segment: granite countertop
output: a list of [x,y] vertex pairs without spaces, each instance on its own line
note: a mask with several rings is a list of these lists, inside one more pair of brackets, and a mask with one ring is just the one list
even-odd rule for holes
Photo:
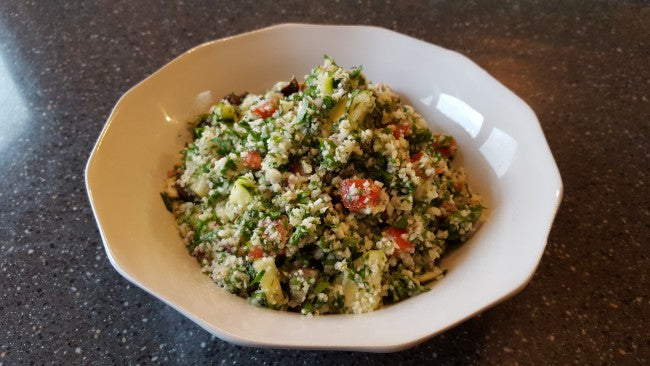
[[[641,1],[546,1],[310,2],[205,1],[168,3],[148,1],[35,2],[8,0],[0,2],[0,295],[0,365],[29,364],[370,364],[389,362],[408,364],[438,363],[443,364],[647,364],[650,360],[650,195],[648,190],[650,103],[650,5]],[[563,177],[566,192],[541,262],[530,284],[518,295],[412,349],[392,354],[254,349],[232,345],[215,338],[166,305],[125,281],[109,264],[84,189],[84,166],[92,147],[115,101],[130,87],[185,50],[203,42],[282,22],[372,24],[394,30],[466,54],[530,104],[537,114]]]

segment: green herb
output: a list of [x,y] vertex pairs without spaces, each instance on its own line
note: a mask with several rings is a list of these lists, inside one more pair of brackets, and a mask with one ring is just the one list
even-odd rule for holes
[[250,284],[252,286],[260,282],[263,277],[265,273],[265,270],[261,270],[263,271],[258,272],[255,276],[253,280]]
[[249,299],[250,303],[256,306],[265,307],[268,305],[266,295],[263,290],[258,290],[253,293]]
[[216,236],[216,233],[213,231],[206,231],[200,234],[199,237],[199,242],[208,242],[214,240]]
[[352,72],[349,75],[351,79],[357,78],[361,73],[364,66],[360,65],[352,68]]
[[433,139],[433,136],[430,130],[426,129],[419,129],[415,131],[407,138],[410,144],[409,149],[411,156],[418,152],[423,150],[423,148],[430,146]]
[[397,272],[392,274],[391,274],[388,280],[389,288],[387,294],[384,298],[385,303],[394,303],[417,294],[428,291],[427,287],[419,285],[410,275],[406,275],[401,272]]
[[359,238],[351,237],[345,237],[341,242],[342,245],[349,248],[354,249],[356,248],[360,241],[360,239]]
[[303,314],[307,314],[312,313],[313,309],[311,302],[304,302],[302,308],[301,307],[301,311]]
[[326,289],[330,287],[330,283],[328,281],[324,280],[325,281],[320,281],[315,287],[313,291],[313,293],[318,294],[322,292]]
[[341,163],[335,160],[335,154],[336,144],[332,141],[327,139],[319,138],[319,146],[321,153],[319,157],[321,162],[321,166],[322,166],[328,170],[332,170],[336,169],[340,167]]
[[233,150],[232,142],[226,139],[215,138],[212,140],[216,145],[216,152],[220,155],[225,155],[229,153],[229,152]]
[[309,202],[310,198],[310,194],[306,192],[301,192],[297,197],[297,203],[302,204],[306,204]]
[[237,166],[233,160],[230,159],[229,158],[225,164],[225,167],[228,169],[233,170],[237,170]]
[[195,139],[200,139],[205,128],[203,127],[198,127],[194,129],[194,135]]
[[278,211],[272,211],[268,213],[269,218],[271,219],[275,219],[281,216],[282,214],[282,212]]
[[405,215],[402,216],[392,225],[396,228],[402,229],[406,229],[408,224],[408,217]]
[[297,245],[300,240],[308,234],[307,230],[302,226],[298,226],[294,232],[289,239],[288,243],[291,245]]
[[325,96],[323,99],[323,105],[325,108],[326,109],[331,109],[336,104],[331,96]]

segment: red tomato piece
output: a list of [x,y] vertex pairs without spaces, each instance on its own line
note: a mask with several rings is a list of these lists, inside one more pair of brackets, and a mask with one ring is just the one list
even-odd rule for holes
[[[251,259],[258,259],[264,257],[265,254],[262,248],[258,246],[252,246],[249,252],[248,257]],[[280,255],[286,255],[286,247],[285,247],[280,251]],[[269,256],[274,257],[278,255],[278,254],[274,252],[270,252]]]
[[270,100],[260,104],[251,111],[257,116],[261,118],[267,118],[273,115],[274,113],[278,108],[278,102],[275,100]]
[[442,155],[448,158],[449,157],[453,155],[456,151],[457,149],[457,145],[455,139],[451,138],[450,139],[450,143],[446,146],[434,146],[434,150],[438,152]]
[[390,235],[396,242],[399,248],[395,250],[395,253],[398,254],[401,252],[406,252],[413,253],[415,249],[415,246],[402,236],[407,233],[407,230],[393,227],[389,227],[387,231],[388,235]]
[[[413,168],[417,176],[421,178],[426,178],[425,174],[424,173],[417,165],[418,164],[413,164]],[[411,157],[410,162],[414,163],[418,162],[424,155],[424,153],[422,152],[418,152]]]
[[423,156],[424,154],[423,152],[419,152],[417,153],[411,157],[410,161],[412,162],[416,162],[420,160]]
[[264,252],[262,248],[258,246],[251,246],[248,256],[250,258],[256,259],[261,258],[264,256]]
[[379,201],[382,192],[382,188],[374,184],[373,180],[367,179],[351,178],[349,179],[344,179],[341,183],[341,200],[344,206],[351,211],[359,211],[367,207],[376,205]]
[[406,137],[410,135],[411,133],[411,128],[410,124],[406,122],[402,122],[394,125],[393,134],[394,138],[398,139],[402,136]]
[[260,153],[256,151],[248,151],[244,158],[244,165],[249,168],[252,169],[257,170],[261,168],[262,164],[262,158]]

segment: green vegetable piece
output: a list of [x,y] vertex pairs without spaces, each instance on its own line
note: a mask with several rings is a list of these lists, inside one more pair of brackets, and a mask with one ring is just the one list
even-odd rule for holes
[[324,290],[329,288],[330,287],[330,283],[329,282],[324,280],[325,281],[320,281],[315,287],[313,292],[316,294],[323,292]]
[[369,300],[361,303],[360,311],[365,312],[373,310],[379,306],[381,299],[381,280],[386,267],[387,260],[383,251],[379,250],[372,250],[367,252],[361,257],[354,261],[355,272],[361,277],[364,283],[357,283],[353,278],[348,276],[344,277],[342,282],[346,308],[351,309],[352,304],[363,298]]
[[297,197],[297,203],[303,204],[307,204],[309,202],[310,198],[310,194],[306,192],[301,192]]
[[227,102],[221,101],[215,107],[214,111],[220,121],[229,122],[234,121],[236,115],[236,111],[234,106]]
[[345,110],[347,102],[347,96],[345,96],[332,108],[329,115],[329,119],[331,122],[335,122],[339,120],[339,119],[345,112]]
[[237,170],[237,166],[233,160],[228,159],[226,163],[225,162],[225,167],[231,170]]
[[359,126],[364,120],[369,111],[370,111],[374,108],[375,102],[374,98],[370,91],[365,90],[358,93],[351,101],[348,110],[348,118],[350,122],[353,126]]
[[244,177],[239,177],[235,182],[231,190],[229,197],[229,202],[237,204],[244,206],[251,202],[253,199],[251,192],[256,186],[254,181]]
[[325,78],[322,84],[321,89],[325,94],[329,95],[333,93],[333,77],[329,76]]
[[202,174],[201,175],[195,178],[191,183],[189,188],[193,192],[198,196],[201,197],[205,197],[208,193],[210,189],[207,176],[206,176]]
[[287,303],[287,300],[282,290],[280,283],[279,272],[274,262],[274,259],[270,257],[266,257],[256,260],[253,264],[253,268],[258,272],[265,271],[260,280],[260,288],[265,294],[269,305],[275,307],[283,305]]

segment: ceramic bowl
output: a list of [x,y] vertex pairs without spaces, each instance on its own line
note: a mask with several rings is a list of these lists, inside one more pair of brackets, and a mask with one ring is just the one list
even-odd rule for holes
[[[534,112],[527,104],[469,59],[457,53],[386,29],[364,26],[333,26],[285,24],[206,43],[187,51],[129,90],[116,104],[92,152],[86,168],[86,186],[109,260],[120,274],[220,338],[238,344],[259,347],[352,350],[386,352],[409,348],[455,325],[518,292],[528,283],[539,262],[563,192],[560,175]],[[309,317],[250,306],[246,300],[226,292],[201,273],[198,262],[188,254],[178,234],[173,216],[165,208],[159,194],[163,189],[167,171],[178,159],[178,153],[189,139],[185,124],[231,91],[260,93],[277,81],[303,76],[320,63],[326,53],[344,68],[362,64],[368,80],[387,83],[427,119],[432,129],[454,135],[460,150],[455,166],[465,166],[471,188],[485,197],[489,218],[472,239],[443,259],[442,266],[450,270],[445,278],[433,284],[431,291],[391,306],[363,315],[333,315]]]

